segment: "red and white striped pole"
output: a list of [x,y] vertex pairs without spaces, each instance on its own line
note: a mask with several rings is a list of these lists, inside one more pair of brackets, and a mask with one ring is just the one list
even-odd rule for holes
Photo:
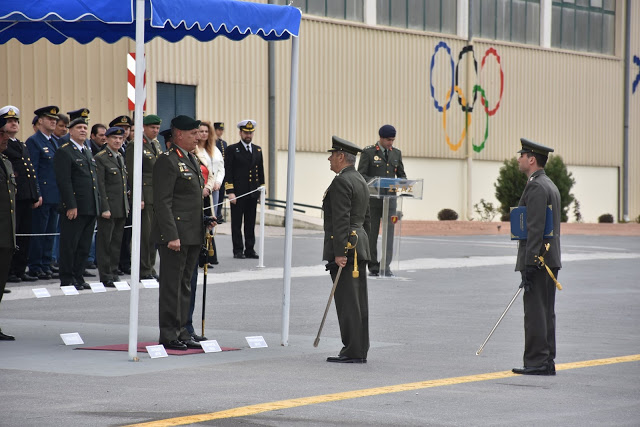
[[[135,81],[136,61],[134,52],[129,52],[127,58],[128,80],[127,79],[128,104],[128,108],[131,112],[135,110]],[[144,103],[143,107],[143,111],[146,111],[146,65],[145,63],[144,82],[143,93]]]

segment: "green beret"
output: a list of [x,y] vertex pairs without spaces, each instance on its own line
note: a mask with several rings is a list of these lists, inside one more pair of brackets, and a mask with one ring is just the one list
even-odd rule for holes
[[181,115],[172,119],[171,123],[172,127],[183,131],[196,129],[200,127],[201,122],[185,115]]
[[146,116],[143,119],[143,125],[160,125],[162,121],[160,117],[156,115],[151,114]]

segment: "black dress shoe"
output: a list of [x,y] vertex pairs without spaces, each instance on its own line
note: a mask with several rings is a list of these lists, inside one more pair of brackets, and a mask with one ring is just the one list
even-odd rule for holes
[[512,368],[512,372],[516,374],[527,375],[541,375],[543,376],[552,375],[548,366],[549,365],[541,365],[543,366],[532,367]]
[[234,258],[239,259],[244,259],[246,258],[245,254],[241,253],[235,253],[234,256]]
[[116,287],[113,281],[107,281],[103,283],[105,287],[111,288],[115,288]]
[[4,333],[0,330],[0,340],[7,341],[15,341],[15,337]]
[[255,252],[251,252],[249,253],[245,253],[245,257],[251,259],[259,259],[259,255]]
[[186,341],[182,341],[186,348],[193,349],[202,349],[202,347],[200,343],[196,341],[192,338],[190,338],[190,339]]
[[388,268],[385,272],[385,277],[396,277],[394,273],[390,270]]
[[91,286],[86,282],[81,282],[83,283],[76,282],[74,286],[79,290],[87,289],[91,289]]
[[117,269],[116,273],[118,274],[116,275],[123,275],[126,273],[120,269]]
[[[14,274],[10,274],[7,279],[7,282],[13,283],[17,283],[22,281],[21,277],[18,277],[18,276]],[[37,276],[36,278],[35,276],[34,280],[38,280]]]
[[94,262],[89,262],[87,263],[86,264],[86,268],[91,269],[97,269],[97,267]]
[[3,290],[3,293],[11,293],[11,290],[6,288]]
[[39,280],[48,280],[52,279],[51,275],[50,275],[43,271],[42,271],[38,273],[37,276]]
[[27,273],[24,273],[19,279],[25,282],[33,282],[38,280],[38,278],[37,276],[33,276]]
[[166,349],[183,350],[187,350],[187,347],[182,341],[178,340],[173,340],[168,343],[159,343],[162,344]]
[[198,342],[203,341],[207,341],[208,339],[204,336],[200,336],[195,333],[191,334],[192,341]]
[[379,276],[379,272],[375,271],[370,271],[369,274],[369,276],[373,277],[377,277]]
[[59,271],[59,267],[57,265],[51,264],[49,268],[53,273],[58,273]]
[[96,274],[92,273],[87,270],[84,270],[83,275],[83,277],[96,277]]
[[59,277],[59,273],[55,273],[50,270],[44,270],[45,274],[49,275],[52,279],[60,278]]
[[350,358],[346,356],[333,356],[327,358],[327,362],[340,363],[354,363],[358,364],[367,363],[367,359],[357,358]]
[[153,275],[149,274],[150,275],[145,275],[140,277],[140,280],[151,280],[156,279]]
[[151,276],[158,281],[159,281],[159,275],[157,274],[152,273]]

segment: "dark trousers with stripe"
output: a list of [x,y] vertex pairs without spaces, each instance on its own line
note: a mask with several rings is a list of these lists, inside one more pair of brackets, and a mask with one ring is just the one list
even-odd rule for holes
[[[244,253],[249,254],[255,253],[254,247],[255,245],[255,226],[257,205],[258,199],[252,197],[253,194],[236,200],[235,204],[231,203],[231,224],[233,251],[234,254]],[[242,229],[244,219],[244,246],[243,244]]]
[[[10,273],[19,277],[25,273],[28,262],[29,249],[31,238],[30,236],[22,237],[16,236],[16,241],[17,249],[11,261]],[[32,202],[28,200],[20,200],[16,202],[16,234],[32,234]]]
[[61,218],[59,269],[60,280],[62,284],[67,285],[75,282],[80,284],[84,283],[83,273],[85,269],[85,265],[90,249],[96,222],[96,217],[92,215],[78,215],[74,220],[69,220],[64,213]]
[[[554,362],[556,350],[555,330],[556,326],[555,305],[555,297],[556,289],[555,284],[545,268],[535,273],[531,289],[525,292],[523,297],[524,311],[525,345],[523,360],[525,367],[538,367]],[[551,269],[557,279],[559,268]]]

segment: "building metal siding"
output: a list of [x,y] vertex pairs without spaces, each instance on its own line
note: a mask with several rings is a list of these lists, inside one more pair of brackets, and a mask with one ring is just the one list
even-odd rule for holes
[[[437,52],[433,74],[429,68],[437,45],[443,41],[450,49],[455,64],[467,41],[454,36],[367,25],[304,15],[300,32],[300,80],[298,101],[297,152],[326,152],[332,135],[338,135],[364,147],[375,142],[380,124],[391,123],[398,129],[397,145],[405,157],[464,160],[469,153],[468,140],[455,152],[444,142],[447,133],[454,144],[465,128],[465,116],[454,95],[447,112],[446,134],[443,125],[443,113],[436,111],[430,89],[432,80],[436,98],[442,104],[452,79],[448,54],[442,48]],[[489,118],[488,138],[482,151],[471,153],[474,160],[501,162],[515,155],[519,138],[523,136],[554,147],[568,165],[622,168],[623,58],[534,47],[498,41],[474,40],[473,45],[478,68],[488,48],[494,48],[500,57],[504,78],[504,90],[498,111]],[[130,39],[110,45],[98,40],[84,46],[70,40],[59,46],[43,41],[24,46],[13,40],[0,47],[0,100],[20,107],[23,116],[21,138],[29,137],[32,110],[53,103],[65,111],[88,106],[93,123],[108,123],[113,117],[127,112],[126,54],[136,47]],[[235,123],[248,117],[259,121],[255,141],[267,153],[268,100],[267,43],[254,36],[237,43],[221,37],[204,44],[188,38],[174,45],[158,38],[147,43],[147,112],[156,112],[156,82],[197,85],[196,108],[198,119],[226,122],[225,140],[233,143],[238,139]],[[291,41],[276,42],[276,145],[279,150],[287,150]],[[630,98],[630,213],[637,218],[640,208],[640,88]],[[471,86],[480,83],[493,109],[499,97],[500,78],[496,58],[490,55],[484,68],[470,77]],[[487,119],[478,96],[471,115],[470,138],[478,144],[484,138]],[[640,7],[632,8],[631,54],[640,57]],[[468,54],[460,64],[459,86],[466,98],[472,99],[466,79]],[[285,179],[284,165],[278,164],[278,180]],[[639,68],[631,63],[632,82]]]
[[[630,92],[629,107],[629,208],[630,220],[640,219],[640,112],[640,84],[639,82],[634,94],[632,84],[634,80],[640,78],[640,64],[635,63],[630,58],[631,64],[630,63],[629,88]],[[635,56],[640,58],[640,4],[632,0],[631,12],[630,51],[631,58]]]

